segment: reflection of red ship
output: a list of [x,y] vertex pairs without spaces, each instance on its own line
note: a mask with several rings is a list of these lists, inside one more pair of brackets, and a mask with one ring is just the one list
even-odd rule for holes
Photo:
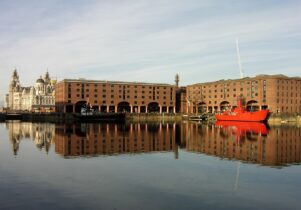
[[246,133],[250,132],[259,134],[263,135],[267,135],[268,133],[268,131],[266,126],[264,123],[254,122],[239,122],[221,121],[217,121],[215,125],[220,126],[224,128],[235,128],[236,134],[239,136]]
[[238,100],[237,105],[233,110],[229,111],[224,111],[223,113],[217,114],[215,116],[217,121],[240,121],[259,122],[263,121],[266,119],[269,112],[268,110],[261,110],[252,112],[248,111],[244,108],[243,107],[240,100]]

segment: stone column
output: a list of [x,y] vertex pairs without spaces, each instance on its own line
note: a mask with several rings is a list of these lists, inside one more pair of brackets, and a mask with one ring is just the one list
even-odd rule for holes
[[166,109],[166,113],[169,113],[169,106],[167,106]]
[[162,111],[162,106],[160,104],[159,108],[159,112],[161,115]]
[[133,106],[130,106],[130,113],[133,113]]
[[119,112],[118,111],[118,106],[115,106],[115,113]]
[[107,108],[107,114],[109,111],[109,106],[107,104],[106,110]]
[[173,109],[173,113],[176,113],[176,107],[174,105]]

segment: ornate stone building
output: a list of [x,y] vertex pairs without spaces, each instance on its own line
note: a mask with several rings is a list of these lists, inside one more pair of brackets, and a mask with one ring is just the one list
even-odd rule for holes
[[24,111],[47,112],[51,112],[55,110],[55,87],[56,81],[51,79],[47,71],[43,79],[41,76],[36,82],[34,86],[26,87],[22,87],[20,83],[19,76],[16,69],[15,69],[12,76],[9,86],[9,91],[5,98],[6,102],[6,106],[8,110],[20,110]]

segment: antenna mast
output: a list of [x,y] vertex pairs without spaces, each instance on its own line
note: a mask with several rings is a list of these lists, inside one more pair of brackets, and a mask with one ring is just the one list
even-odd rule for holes
[[243,78],[244,76],[243,75],[243,71],[241,63],[240,53],[239,49],[238,38],[236,38],[236,46],[238,59],[238,63],[240,72],[240,77]]

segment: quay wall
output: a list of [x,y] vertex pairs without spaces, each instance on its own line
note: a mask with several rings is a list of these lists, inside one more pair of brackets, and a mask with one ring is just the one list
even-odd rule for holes
[[69,122],[73,122],[74,120],[74,118],[72,114],[56,113],[15,113],[15,115],[8,115],[5,113],[0,113],[0,121],[11,120],[18,120],[26,122],[43,122],[56,123]]
[[[57,113],[21,113],[17,120],[25,121],[30,122],[44,122],[61,123],[65,122],[72,123],[76,120],[72,113],[61,113],[55,112]],[[128,113],[126,116],[126,121],[133,122],[179,122],[183,120],[188,120],[187,115],[179,114],[181,113],[176,114],[168,113],[170,114],[163,113],[165,114],[151,113],[143,113],[138,114],[132,113]],[[301,124],[301,115],[297,114],[276,114],[272,113],[268,118],[268,123],[271,124],[292,123],[296,123]],[[0,121],[4,122],[7,118],[5,113],[0,113]],[[209,121],[214,121],[214,117],[209,119]]]
[[126,115],[126,120],[132,122],[178,122],[182,121],[182,114],[175,114],[171,113],[167,114],[167,113],[162,114],[154,113],[142,113],[138,114],[132,113]]
[[299,114],[289,114],[285,113],[279,114],[274,114],[272,113],[269,117],[268,119],[268,123],[272,124],[289,123],[296,123],[301,124],[301,115]]

